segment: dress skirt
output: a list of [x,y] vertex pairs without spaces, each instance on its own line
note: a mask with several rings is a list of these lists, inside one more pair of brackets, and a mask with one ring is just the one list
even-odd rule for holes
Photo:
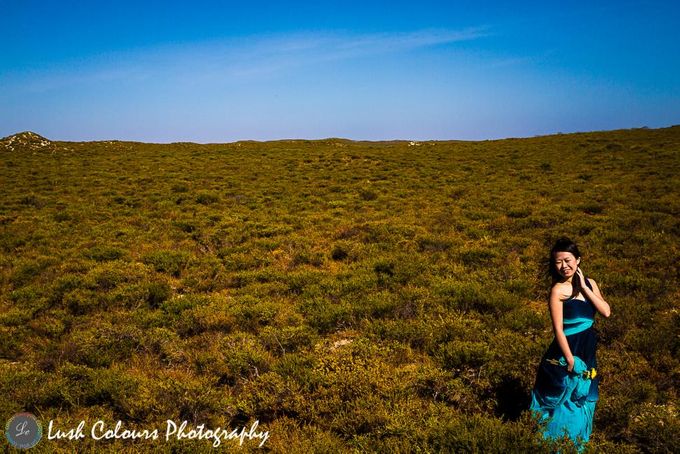
[[[598,391],[599,380],[596,359],[597,335],[594,328],[590,326],[582,331],[566,336],[572,354],[575,358],[575,366],[573,372],[568,372],[562,351],[555,337],[540,362],[534,387],[532,391],[530,409],[538,415],[540,420],[548,422],[544,434],[545,438],[557,438],[566,434],[581,450],[589,439],[591,433],[595,407],[599,396]],[[570,304],[586,303],[574,299]]]

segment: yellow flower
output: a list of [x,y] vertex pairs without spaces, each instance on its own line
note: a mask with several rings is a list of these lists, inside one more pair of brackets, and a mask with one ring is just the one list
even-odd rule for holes
[[596,377],[597,373],[595,368],[593,368],[589,371],[584,371],[583,374],[584,379],[593,379]]

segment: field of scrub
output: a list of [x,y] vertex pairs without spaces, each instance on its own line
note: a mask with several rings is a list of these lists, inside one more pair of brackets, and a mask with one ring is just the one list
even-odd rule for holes
[[[551,452],[527,410],[537,365],[553,336],[546,300],[549,283],[544,266],[551,243],[564,234],[577,242],[583,254],[582,270],[596,280],[613,311],[610,319],[597,318],[600,390],[590,447],[605,452],[672,452],[680,438],[678,398],[680,371],[680,127],[572,134],[478,142],[354,142],[340,139],[212,144],[149,144],[126,142],[52,142],[34,137],[0,143],[0,423],[23,410],[40,417],[45,435],[49,419],[63,429],[102,420],[111,427],[120,419],[129,428],[163,427],[167,420],[211,427],[242,427],[257,422],[270,436],[260,452]],[[83,450],[200,452],[212,449],[207,440],[40,441],[44,452]],[[257,442],[245,440],[239,452],[257,451]]]

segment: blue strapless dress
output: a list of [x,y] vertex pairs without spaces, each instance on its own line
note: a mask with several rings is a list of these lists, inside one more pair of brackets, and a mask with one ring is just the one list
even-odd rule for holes
[[[592,302],[571,298],[563,303],[563,324],[566,338],[575,361],[575,366],[572,372],[567,372],[566,361],[555,337],[542,358],[539,365],[535,384],[531,394],[531,402],[530,409],[537,414],[542,421],[547,421],[544,438],[557,438],[566,435],[573,440],[581,452],[590,438],[595,407],[599,396],[598,389],[600,377],[592,371],[597,369],[596,355],[597,335],[592,326],[596,310]],[[586,280],[588,287],[592,289],[590,283]]]

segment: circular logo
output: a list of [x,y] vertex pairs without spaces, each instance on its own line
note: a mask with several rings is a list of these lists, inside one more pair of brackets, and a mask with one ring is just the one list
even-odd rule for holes
[[42,436],[42,426],[36,417],[30,413],[25,412],[16,414],[7,422],[6,427],[5,434],[10,444],[15,447],[21,449],[26,449],[34,447],[38,443]]

